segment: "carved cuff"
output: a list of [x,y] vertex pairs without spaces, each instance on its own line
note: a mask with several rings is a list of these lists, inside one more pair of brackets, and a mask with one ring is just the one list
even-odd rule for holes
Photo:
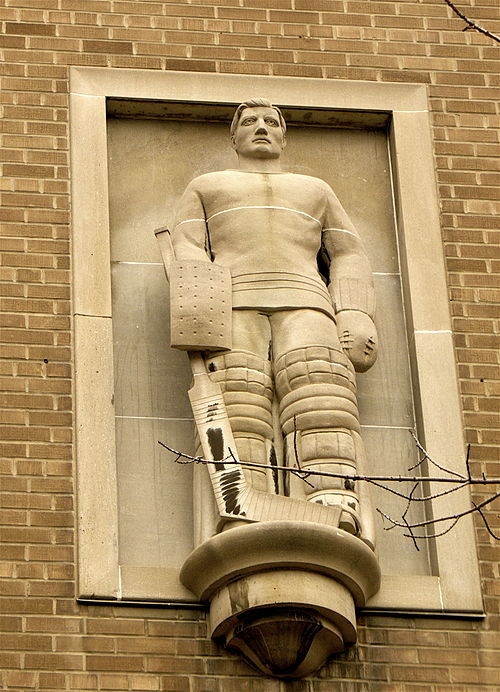
[[375,310],[375,294],[373,286],[370,282],[361,279],[351,278],[341,278],[333,282],[330,286],[335,312],[338,313],[343,310],[356,310],[364,313],[373,318]]
[[231,276],[228,268],[207,261],[187,260],[175,260],[171,263],[169,272],[170,290],[170,311],[171,345],[177,349],[195,351],[231,349]]

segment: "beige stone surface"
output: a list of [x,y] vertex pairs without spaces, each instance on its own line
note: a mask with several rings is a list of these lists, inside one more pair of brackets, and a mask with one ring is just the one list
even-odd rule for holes
[[130,565],[125,563],[120,565],[120,573],[123,599],[144,602],[150,601],[165,602],[174,602],[190,604],[199,602],[197,598],[179,582],[179,565],[175,563],[168,567],[154,567],[139,565]]
[[380,572],[377,559],[372,550],[361,541],[344,531],[316,523],[284,520],[253,523],[235,527],[214,536],[193,551],[184,564],[181,573],[181,581],[202,599],[210,598],[220,586],[246,574],[286,567],[311,571],[329,575],[347,586],[353,597],[356,606],[360,607],[378,590],[380,583]]
[[[407,428],[400,429],[362,426],[362,433],[365,444],[368,463],[368,474],[373,475],[410,475],[408,469],[416,463],[418,459],[415,444]],[[429,552],[429,545],[427,541],[419,541],[419,551],[415,549],[410,539],[405,537],[403,530],[383,530],[389,524],[376,512],[377,545],[380,564],[384,578],[389,575],[404,577],[411,575],[432,575]],[[378,487],[370,486],[374,509],[380,509],[398,521],[406,510],[407,502],[388,491]],[[425,518],[424,503],[414,502],[407,515],[409,521],[421,521]],[[396,482],[383,484],[398,492],[409,493],[414,485],[410,482]],[[393,559],[397,554],[397,560]]]
[[192,525],[192,467],[179,465],[174,462],[175,456],[162,448],[158,441],[166,442],[174,448],[192,452],[193,422],[188,420],[119,417],[116,423],[116,443],[119,462],[118,485],[119,552],[122,580],[123,598],[154,598],[192,600],[193,596],[179,583],[178,576],[179,570],[193,546]]
[[380,590],[368,600],[366,610],[384,610],[391,607],[404,612],[434,611],[440,613],[443,609],[443,598],[442,583],[438,576],[407,575],[403,578],[390,574],[383,574]]
[[[357,374],[358,396],[361,424],[366,425],[414,427],[414,411],[412,385],[410,373],[408,349],[399,275],[375,275],[374,280],[377,299],[377,310],[375,318],[380,341],[377,360],[369,371]],[[399,447],[395,441],[393,454],[397,457],[399,453]]]
[[170,348],[169,314],[168,307],[169,294],[163,266],[158,264],[116,263],[112,265],[114,356],[115,366],[115,403],[117,415],[169,418],[192,418],[187,392],[191,378],[187,356]]
[[389,158],[385,132],[378,130],[369,130],[293,127],[289,131],[287,146],[283,153],[283,168],[292,172],[320,177],[329,183],[343,204],[364,242],[373,272],[398,272],[398,252],[395,232]]
[[[443,466],[466,477],[465,448],[461,426],[459,397],[454,368],[452,333],[439,333],[417,332],[414,337],[418,368],[417,374],[419,383],[421,416],[419,431],[423,444],[430,456]],[[443,578],[443,600],[445,607],[470,610],[482,610],[482,605],[479,584],[479,576],[473,532],[466,530],[472,528],[471,516],[461,518],[462,527],[456,527],[437,540],[433,567]],[[469,490],[465,489],[434,502],[433,511],[436,516],[453,516],[470,507]],[[443,491],[443,484],[429,483],[429,493]],[[461,554],[471,557],[465,560],[456,561],[457,545]],[[463,584],[470,584],[467,594],[463,593]],[[432,474],[436,474],[436,468],[429,464],[428,468]],[[443,529],[450,525],[445,522],[437,526]]]
[[249,92],[256,93],[276,103],[285,103],[313,108],[341,108],[378,111],[424,111],[428,109],[426,88],[422,85],[386,83],[382,85],[367,81],[329,80],[327,90],[323,79],[235,75],[197,73],[191,71],[187,81],[185,72],[160,73],[153,70],[132,70],[101,68],[71,67],[71,90],[76,93],[134,98],[159,99],[170,99],[174,93],[176,99],[181,101],[241,103],[248,96]]
[[157,227],[172,226],[176,203],[182,191],[194,176],[216,169],[234,166],[236,162],[235,155],[227,145],[227,125],[216,123],[204,123],[205,138],[199,139],[199,123],[109,119],[108,126],[109,167],[112,172],[109,184],[110,193],[111,257],[113,261],[161,262],[159,247],[153,232]]
[[108,175],[105,112],[105,98],[72,94],[70,108],[71,118],[72,184],[72,242],[73,264],[73,310],[75,314],[81,314],[99,316],[111,316],[111,296],[109,270]]
[[[184,446],[192,433],[193,421],[126,418],[117,418],[116,428],[117,452],[121,462],[118,486],[120,499],[119,518],[124,529],[120,538],[120,557],[124,564],[167,567],[174,563],[179,565],[192,547],[192,530],[185,518],[190,518],[192,510],[191,488],[192,480],[192,466],[176,465],[174,455],[163,449],[159,443],[169,439],[168,444],[175,448]],[[186,453],[193,452],[192,447],[188,446]]]
[[78,515],[79,541],[78,546],[79,592],[82,597],[118,597],[120,590],[118,568],[118,501],[116,479],[116,459],[113,396],[113,366],[111,322],[110,318],[81,316],[74,317],[75,343],[76,451],[78,476]]
[[439,207],[432,160],[432,148],[430,136],[429,117],[427,113],[400,113],[394,120],[391,139],[393,165],[398,187],[396,206],[400,231],[401,259],[406,279],[407,307],[410,327],[417,330],[437,330],[450,329],[450,321],[442,244],[439,220]]
[[[288,679],[301,678],[309,675],[319,668],[333,655],[356,641],[356,620],[353,599],[347,588],[337,581],[324,575],[303,570],[280,569],[246,576],[222,587],[212,599],[210,610],[210,629],[214,638],[224,638],[226,646],[241,653],[266,675]],[[268,646],[262,646],[263,639]]]

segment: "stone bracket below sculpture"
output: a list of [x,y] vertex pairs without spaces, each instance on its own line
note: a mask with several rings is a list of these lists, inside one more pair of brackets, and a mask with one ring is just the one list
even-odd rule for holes
[[368,598],[379,590],[380,570],[376,556],[361,540],[342,530],[310,522],[275,521],[235,526],[209,539],[192,552],[184,564],[181,574],[181,581],[200,598],[210,602],[210,631],[213,638],[220,639],[230,648],[238,650],[247,660],[265,674],[281,678],[299,678],[310,674],[323,665],[328,658],[356,641],[356,607],[363,606]]

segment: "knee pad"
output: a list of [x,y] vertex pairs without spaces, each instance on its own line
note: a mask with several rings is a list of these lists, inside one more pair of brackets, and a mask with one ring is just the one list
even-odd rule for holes
[[249,352],[236,350],[228,353],[213,355],[206,359],[207,370],[211,379],[220,384],[235,439],[246,437],[263,438],[271,440],[273,436],[272,413],[273,387],[271,375],[271,366],[269,362]]
[[[343,476],[355,476],[357,455],[353,434],[359,432],[359,424],[354,371],[351,363],[343,353],[334,348],[311,346],[283,354],[276,361],[276,387],[280,402],[280,423],[288,441],[289,464],[298,465],[305,471],[314,471],[313,475],[307,477],[307,486],[303,489],[305,499],[323,504],[340,505],[343,510],[340,523],[341,528],[353,534],[360,534],[359,503],[354,483]],[[338,473],[339,477],[325,475]]]
[[[240,460],[269,465],[273,436],[272,413],[273,387],[271,375],[271,366],[269,362],[249,352],[234,350],[228,353],[214,355],[206,359],[207,370],[211,379],[220,384]],[[254,489],[266,491],[269,485],[268,472],[264,469],[243,469],[248,482]]]
[[311,346],[286,352],[276,360],[275,367],[276,390],[280,401],[280,422],[285,435],[296,430],[306,430],[314,428],[343,428],[359,430],[355,377],[352,365],[346,356],[339,350],[322,346]]

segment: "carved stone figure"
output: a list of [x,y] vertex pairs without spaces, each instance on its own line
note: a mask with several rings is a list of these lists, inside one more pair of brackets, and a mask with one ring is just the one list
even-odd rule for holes
[[[357,603],[378,589],[378,565],[373,554],[374,536],[371,507],[365,488],[343,478],[317,474],[353,475],[365,471],[366,464],[357,409],[355,371],[364,372],[376,361],[377,336],[373,319],[374,293],[369,264],[360,237],[329,185],[316,177],[282,172],[279,159],[286,143],[286,126],[281,112],[264,99],[253,99],[238,106],[231,127],[231,140],[238,157],[239,169],[213,172],[195,178],[183,193],[171,237],[173,252],[163,232],[158,237],[170,265],[172,346],[204,355],[190,357],[201,390],[191,398],[204,453],[217,462],[210,471],[222,519],[218,528],[234,527],[218,541],[247,540],[259,530],[255,524],[242,525],[238,520],[265,523],[282,519],[291,535],[312,533],[310,539],[320,545],[319,524],[340,537],[351,534],[346,545],[368,562],[371,574]],[[231,642],[266,673],[295,678],[324,661],[324,655],[313,654],[309,664],[262,662],[256,653],[253,659],[239,627]],[[311,615],[301,599],[290,620],[310,637]],[[316,472],[305,481],[287,474],[284,481],[273,469],[277,464]],[[337,574],[343,570],[320,565],[323,557],[308,557],[312,572]],[[338,615],[326,627],[330,634],[339,618],[351,623],[343,633],[345,641],[352,641],[352,615]],[[243,475],[224,461],[229,450],[243,463]],[[184,578],[191,588],[195,569],[188,560]],[[231,424],[224,429],[214,424],[220,412]],[[258,567],[239,565],[235,573],[255,572]],[[202,541],[211,541],[212,530],[199,532]],[[265,625],[259,620],[261,631],[270,631],[268,610]],[[315,612],[329,612],[329,606],[315,604]],[[214,587],[198,588],[209,599]],[[261,527],[261,548],[265,552],[265,536]],[[346,573],[343,583],[351,583],[354,577]],[[288,554],[282,565],[294,563]],[[329,652],[344,647],[337,642]],[[292,581],[299,590],[296,571]],[[281,618],[275,631],[283,630]]]

